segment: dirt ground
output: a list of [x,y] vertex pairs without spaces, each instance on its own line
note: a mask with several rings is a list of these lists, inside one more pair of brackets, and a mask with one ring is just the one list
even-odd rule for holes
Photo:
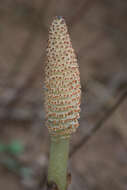
[[[54,16],[60,15],[65,18],[75,51],[76,51],[80,68],[82,91],[82,96],[80,126],[76,134],[73,135],[71,142],[71,148],[70,152],[72,152],[69,163],[69,169],[72,175],[72,183],[68,190],[127,190],[127,101],[126,99],[127,95],[120,99],[122,95],[127,89],[127,11],[127,1],[123,0],[118,0],[114,1],[108,0],[83,0],[79,1],[75,0],[63,0],[59,1],[53,0],[33,0],[29,1],[21,0],[1,0],[0,7],[0,190],[40,190],[45,189],[46,175],[48,162],[49,146],[49,138],[48,131],[45,126],[45,114],[43,104],[43,80],[45,60],[45,52],[48,33],[48,28]],[[22,149],[21,153],[15,153],[20,150],[16,146],[13,154],[9,148],[4,151],[1,150],[1,143],[7,145],[13,142],[15,147],[19,142]],[[83,138],[92,133],[94,135],[75,150],[76,146]],[[120,100],[121,103],[117,105],[115,109],[110,112],[110,109]],[[100,125],[99,129],[93,133],[95,125]],[[102,119],[109,113],[106,120]]]

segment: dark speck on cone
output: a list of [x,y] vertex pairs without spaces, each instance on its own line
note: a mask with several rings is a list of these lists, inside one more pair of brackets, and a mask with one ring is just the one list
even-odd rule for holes
[[62,16],[57,16],[58,19],[62,19]]

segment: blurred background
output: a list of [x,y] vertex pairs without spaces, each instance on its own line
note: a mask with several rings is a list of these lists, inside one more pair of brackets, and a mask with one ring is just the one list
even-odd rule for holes
[[23,0],[1,0],[0,3],[0,190],[40,190],[45,189],[46,175],[48,161],[49,141],[48,131],[45,126],[45,119],[43,103],[43,80],[45,60],[45,53],[46,43],[48,36],[48,28],[54,16],[59,15],[64,17],[67,23],[73,46],[77,54],[81,74],[82,96],[80,127],[75,135],[73,135],[71,145],[69,169],[72,175],[72,183],[68,190],[127,190],[127,99],[127,4],[127,0],[117,0],[113,1],[109,0],[59,0],[33,0],[29,1]]

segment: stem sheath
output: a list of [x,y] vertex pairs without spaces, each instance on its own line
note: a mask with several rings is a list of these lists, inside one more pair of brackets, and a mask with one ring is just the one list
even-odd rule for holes
[[69,150],[69,144],[70,140],[69,138],[65,139],[60,139],[51,138],[50,155],[49,161],[48,176],[48,183],[54,182],[58,187],[59,190],[66,190],[67,186],[67,165]]

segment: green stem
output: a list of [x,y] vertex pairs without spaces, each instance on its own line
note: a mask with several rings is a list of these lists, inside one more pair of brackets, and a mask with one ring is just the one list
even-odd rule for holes
[[49,163],[48,174],[48,183],[54,182],[58,187],[59,190],[66,190],[67,186],[67,165],[69,149],[69,143],[70,139],[69,138],[65,139],[56,138],[58,139],[51,138],[50,155]]

